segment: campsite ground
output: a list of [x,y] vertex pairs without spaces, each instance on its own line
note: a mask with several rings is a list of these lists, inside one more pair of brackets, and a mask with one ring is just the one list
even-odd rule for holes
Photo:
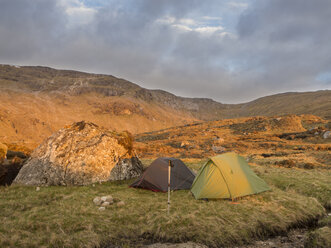
[[[207,201],[195,200],[190,191],[174,191],[171,196],[172,201],[170,215],[167,215],[166,194],[153,192],[145,190],[128,188],[130,181],[107,183],[77,187],[42,187],[39,192],[33,187],[12,186],[0,188],[0,247],[115,247],[119,245],[126,247],[139,246],[159,242],[182,242],[191,241],[204,244],[210,247],[240,245],[273,235],[286,234],[289,228],[316,225],[317,221],[327,213],[323,207],[329,207],[331,199],[331,171],[324,169],[311,169],[267,168],[256,164],[252,169],[271,186],[272,191],[252,196],[242,198],[235,204],[227,200]],[[99,211],[92,201],[94,197],[110,194],[126,202],[124,206],[120,207],[113,205],[104,211]],[[188,162],[190,168],[196,168],[203,163],[203,159]],[[330,235],[330,223],[326,222],[323,232]]]
[[[189,191],[172,191],[171,212],[167,216],[167,194],[127,187],[133,181],[111,182],[86,186],[67,187],[63,186],[42,187],[38,192],[35,187],[21,186],[0,187],[0,247],[132,247],[161,242],[180,243],[191,241],[212,247],[225,246],[254,246],[261,240],[277,235],[287,235],[294,228],[310,228],[303,238],[306,247],[331,247],[331,221],[327,214],[331,207],[331,148],[330,139],[322,138],[326,131],[330,129],[330,122],[315,116],[258,117],[223,120],[193,124],[137,135],[135,146],[146,167],[153,159],[160,156],[171,156],[181,158],[192,170],[197,171],[208,157],[224,151],[234,151],[245,156],[253,170],[268,183],[272,191],[238,199],[235,204],[227,200],[204,201],[195,199]],[[94,197],[109,194],[124,201],[125,205],[121,207],[113,205],[103,211],[99,211],[92,201]]]

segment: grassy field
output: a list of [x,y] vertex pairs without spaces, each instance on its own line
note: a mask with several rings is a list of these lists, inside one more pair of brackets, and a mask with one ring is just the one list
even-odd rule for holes
[[[247,243],[251,240],[285,232],[291,227],[303,225],[313,222],[325,214],[325,210],[322,205],[328,206],[331,196],[331,170],[315,170],[268,168],[253,165],[254,170],[271,185],[272,191],[240,199],[236,205],[227,200],[207,201],[195,200],[189,191],[174,191],[171,196],[172,201],[170,215],[167,215],[167,194],[129,188],[128,185],[131,181],[108,183],[77,187],[43,187],[37,192],[35,187],[12,186],[0,188],[0,247],[111,247],[115,245],[129,247],[156,242],[177,242],[192,241],[205,244],[211,247]],[[99,211],[92,201],[94,197],[109,194],[126,202],[124,207],[113,205],[103,211]],[[191,168],[197,169],[204,161],[186,161]]]

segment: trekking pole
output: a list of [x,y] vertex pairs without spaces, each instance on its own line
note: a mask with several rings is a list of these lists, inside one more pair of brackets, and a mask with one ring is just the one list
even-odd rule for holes
[[170,184],[171,168],[171,162],[169,159],[168,174],[168,205],[167,212],[169,216],[170,208]]

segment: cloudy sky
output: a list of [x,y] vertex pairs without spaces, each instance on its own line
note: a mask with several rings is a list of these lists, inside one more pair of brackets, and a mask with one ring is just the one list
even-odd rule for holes
[[193,97],[208,97],[224,103],[234,103],[247,101],[266,95],[290,91],[306,91],[331,88],[331,0],[173,0],[0,0],[0,64],[43,65],[63,69],[70,69],[109,74],[132,81],[146,88],[167,90],[177,95]]

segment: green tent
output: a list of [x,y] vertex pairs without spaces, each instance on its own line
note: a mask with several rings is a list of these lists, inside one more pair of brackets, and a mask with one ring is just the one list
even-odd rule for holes
[[218,198],[229,198],[231,199],[252,194],[256,194],[270,189],[267,184],[252,171],[244,158],[233,152],[225,153],[211,158],[199,171],[192,185],[191,190],[196,199],[207,198],[213,199]]

